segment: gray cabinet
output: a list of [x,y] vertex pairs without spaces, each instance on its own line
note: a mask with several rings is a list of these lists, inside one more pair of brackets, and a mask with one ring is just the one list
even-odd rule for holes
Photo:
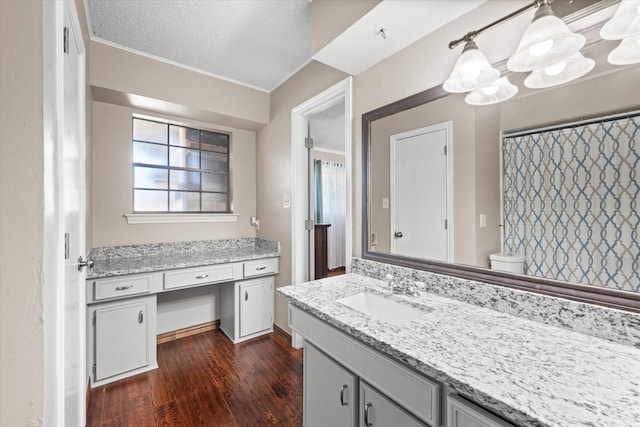
[[358,380],[356,376],[312,345],[305,341],[304,350],[304,427],[321,427],[330,426],[357,427],[358,389]]
[[365,427],[386,427],[391,426],[414,427],[424,427],[428,425],[419,421],[399,406],[365,382],[361,380],[360,387],[360,426]]
[[475,404],[454,394],[447,395],[447,427],[514,427],[512,424],[492,414]]
[[94,349],[91,370],[93,374],[92,381],[94,386],[155,368],[156,364],[155,341],[155,316],[156,296],[132,299],[92,306],[90,311],[91,321],[91,327],[89,331],[89,342]]
[[225,334],[235,343],[259,336],[273,331],[274,280],[272,276],[233,282],[223,284],[220,292],[221,308],[220,327]]

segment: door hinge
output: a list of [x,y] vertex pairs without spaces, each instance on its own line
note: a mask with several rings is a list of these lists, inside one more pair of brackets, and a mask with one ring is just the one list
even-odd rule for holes
[[313,138],[309,137],[305,137],[305,147],[308,149],[312,149],[313,147],[313,142],[314,144]]
[[64,27],[63,32],[63,49],[64,53],[69,53],[69,27]]
[[447,156],[448,152],[446,144],[444,147],[444,155]]
[[69,237],[70,239],[69,233],[65,233],[64,238],[64,259],[67,260],[68,260],[70,256]]
[[446,218],[444,221],[444,228],[445,230],[448,229],[448,221]]
[[310,219],[306,220],[305,221],[305,229],[308,231],[310,231],[314,229],[314,221]]

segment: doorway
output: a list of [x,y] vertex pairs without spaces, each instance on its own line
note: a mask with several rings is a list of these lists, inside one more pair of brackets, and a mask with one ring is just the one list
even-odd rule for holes
[[352,251],[352,222],[351,217],[352,195],[351,169],[352,137],[352,115],[351,96],[352,78],[350,77],[292,109],[292,196],[291,200],[292,214],[292,284],[302,283],[314,279],[314,246],[315,220],[315,180],[313,176],[315,156],[330,153],[331,149],[324,147],[323,143],[316,149],[305,147],[305,141],[314,131],[314,123],[318,124],[318,118],[328,114],[339,104],[344,112],[344,119],[340,127],[335,129],[344,139],[344,152],[339,152],[344,158],[345,191],[344,216],[344,255],[345,271],[350,272]]
[[449,172],[452,122],[446,122],[393,135],[390,138],[390,230],[391,254],[441,261],[451,261],[451,230],[450,185]]

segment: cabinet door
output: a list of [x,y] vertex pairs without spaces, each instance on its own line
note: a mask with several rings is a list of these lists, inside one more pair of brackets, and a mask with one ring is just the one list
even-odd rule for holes
[[470,402],[455,395],[449,395],[447,398],[447,427],[513,427],[513,425],[499,418],[480,407]]
[[96,318],[95,333],[95,345],[96,381],[145,366],[149,364],[148,341],[148,315],[149,309],[148,302],[144,302],[124,304],[97,309],[95,313]]
[[273,292],[272,288],[273,282],[273,278],[266,278],[242,282],[239,286],[239,294],[240,302],[239,306],[240,310],[240,337],[248,335],[271,328],[272,326],[272,320]]
[[304,350],[304,427],[321,427],[330,426],[353,427],[357,425],[357,404],[358,400],[357,377],[309,343],[305,341]]
[[360,425],[364,427],[385,427],[392,426],[415,427],[426,426],[408,413],[396,404],[361,380],[360,385]]

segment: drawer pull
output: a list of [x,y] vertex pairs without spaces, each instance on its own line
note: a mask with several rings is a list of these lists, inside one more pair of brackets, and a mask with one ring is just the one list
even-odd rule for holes
[[204,274],[202,275],[198,275],[194,278],[199,279],[204,279],[209,277],[209,275],[208,274]]
[[340,400],[341,406],[347,406],[348,404],[349,403],[345,401],[345,392],[348,388],[348,385],[346,384],[342,386],[340,394]]
[[139,324],[142,324],[144,320],[144,318],[143,311],[140,311],[138,315],[138,320]]
[[264,266],[256,268],[256,272],[257,271],[265,270],[266,268],[266,266]]
[[129,285],[125,286],[119,286],[114,289],[117,291],[122,291],[127,290],[133,288],[133,285]]
[[370,408],[374,405],[370,402],[367,402],[365,406],[364,417],[364,423],[366,427],[372,427],[373,425],[374,424],[370,422],[369,417],[369,412]]
[[248,293],[249,292],[245,291],[245,301],[249,300],[248,299]]

